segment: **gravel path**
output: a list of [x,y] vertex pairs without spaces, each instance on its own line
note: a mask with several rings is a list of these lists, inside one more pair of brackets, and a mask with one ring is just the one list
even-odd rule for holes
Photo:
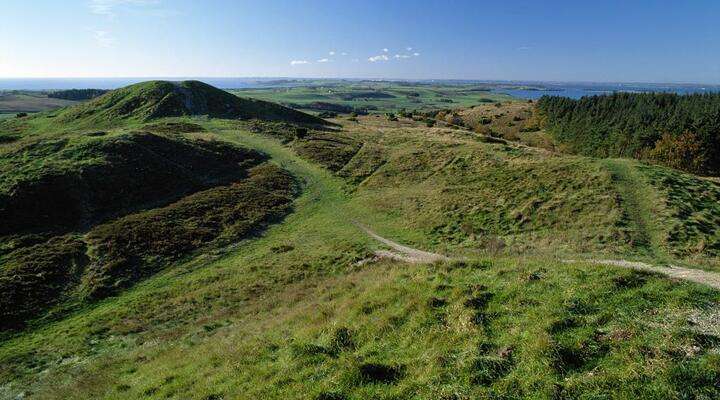
[[637,270],[662,274],[672,278],[689,281],[709,286],[716,289],[720,289],[720,274],[696,269],[692,269],[675,266],[660,267],[641,262],[635,262],[624,260],[594,259],[588,260],[563,260],[567,263],[588,262],[593,264],[610,265]]
[[382,258],[388,258],[401,261],[418,264],[423,264],[432,263],[438,261],[446,261],[450,259],[443,255],[424,251],[408,247],[382,237],[367,227],[359,223],[355,222],[355,225],[371,237],[391,248],[394,251],[384,250],[379,250],[375,252],[375,256]]
[[[622,260],[600,259],[589,259],[587,260],[562,260],[566,263],[577,263],[584,262],[601,265],[609,265],[642,271],[662,274],[671,278],[689,281],[705,285],[720,290],[720,274],[696,269],[692,269],[675,266],[655,266],[647,263]],[[451,259],[440,254],[419,250],[406,246],[385,238],[379,235],[368,227],[357,222],[353,223],[368,235],[378,241],[388,246],[392,250],[379,250],[375,251],[375,256],[379,258],[386,258],[416,264],[426,264],[441,261],[447,261]]]

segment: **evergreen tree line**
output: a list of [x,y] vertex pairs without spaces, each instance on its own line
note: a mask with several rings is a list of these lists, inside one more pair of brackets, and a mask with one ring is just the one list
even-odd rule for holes
[[108,90],[100,89],[71,89],[67,90],[54,91],[48,94],[48,97],[68,100],[72,100],[79,101],[91,99],[99,96],[108,92]]
[[537,103],[537,110],[541,124],[564,150],[578,154],[600,157],[631,157],[655,162],[694,173],[716,175],[720,174],[720,93],[682,95],[667,93],[615,93],[610,95],[592,96],[575,99],[553,96],[543,96]]

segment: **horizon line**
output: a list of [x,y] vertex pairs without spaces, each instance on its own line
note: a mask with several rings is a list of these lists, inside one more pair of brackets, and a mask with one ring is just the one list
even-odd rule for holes
[[713,83],[709,82],[675,81],[627,81],[561,80],[516,79],[459,78],[401,78],[385,77],[381,78],[373,77],[303,77],[281,76],[221,76],[177,75],[172,76],[160,75],[148,75],[146,76],[88,76],[66,77],[57,76],[39,77],[35,76],[27,77],[4,77],[0,76],[0,80],[36,80],[51,79],[66,80],[77,79],[81,80],[98,79],[146,79],[150,80],[163,79],[171,80],[178,79],[194,79],[198,80],[207,79],[284,79],[307,80],[357,80],[380,81],[406,81],[410,82],[425,81],[446,81],[503,82],[545,83],[582,84],[645,84],[660,85],[664,84],[677,85],[701,85],[720,86],[720,82]]

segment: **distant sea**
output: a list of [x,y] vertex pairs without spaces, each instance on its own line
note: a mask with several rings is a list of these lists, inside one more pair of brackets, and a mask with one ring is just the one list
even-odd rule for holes
[[[720,92],[720,85],[686,84],[630,83],[590,83],[506,81],[458,80],[419,80],[402,82],[414,82],[426,84],[454,84],[459,85],[476,84],[497,93],[502,93],[525,99],[536,99],[544,95],[563,96],[573,98],[619,92],[665,92],[682,94]],[[23,79],[0,79],[0,90],[56,90],[89,88],[106,89],[114,89],[138,82],[155,79],[177,80],[196,79],[224,89],[235,89],[302,86],[311,83],[316,85],[321,81],[337,84],[343,82],[358,82],[362,79],[331,79],[325,80],[315,79],[278,78],[173,78],[150,77],[146,78],[45,78]]]
[[491,90],[494,92],[503,93],[525,99],[536,99],[545,95],[569,97],[576,99],[586,96],[609,94],[616,92],[631,92],[635,93],[652,92],[662,92],[684,94],[720,92],[720,85],[690,84],[666,84],[644,83],[576,83],[534,82],[530,83],[526,82],[512,82],[518,87],[501,87]]

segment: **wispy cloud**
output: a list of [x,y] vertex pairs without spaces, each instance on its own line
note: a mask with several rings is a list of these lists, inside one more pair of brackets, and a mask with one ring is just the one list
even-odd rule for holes
[[409,54],[395,54],[394,57],[396,59],[407,59],[420,56],[420,53],[416,52]]
[[333,61],[327,58],[323,58],[316,61],[319,63],[327,63]]
[[532,47],[528,46],[521,46],[516,49],[519,51],[526,51],[532,49]]
[[331,56],[335,55],[336,54],[335,51],[330,51],[328,54]]
[[90,0],[88,4],[89,9],[93,14],[102,15],[110,17],[114,17],[118,7],[139,6],[145,7],[146,6],[152,6],[160,4],[160,0]]
[[406,49],[408,52],[413,50],[413,48],[411,47],[406,47]]
[[389,50],[388,48],[383,48],[382,51],[386,53],[390,51]]
[[[87,6],[92,14],[105,17],[109,20],[115,20],[119,14],[131,14],[140,15],[152,18],[161,19],[180,14],[176,11],[161,7],[162,0],[87,0]],[[98,45],[102,47],[113,47],[117,41],[114,35],[109,31],[105,29],[96,29],[89,29]]]
[[96,42],[100,47],[109,48],[114,46],[116,39],[109,32],[102,30],[92,30],[93,36]]
[[343,56],[347,56],[347,54],[348,53],[344,52],[339,53]]
[[368,58],[368,61],[373,62],[384,61],[388,61],[389,59],[389,57],[387,55],[383,54],[381,55],[373,56]]
[[305,60],[292,60],[291,62],[290,60],[290,65],[294,66],[297,65],[301,65],[308,64],[309,62]]

